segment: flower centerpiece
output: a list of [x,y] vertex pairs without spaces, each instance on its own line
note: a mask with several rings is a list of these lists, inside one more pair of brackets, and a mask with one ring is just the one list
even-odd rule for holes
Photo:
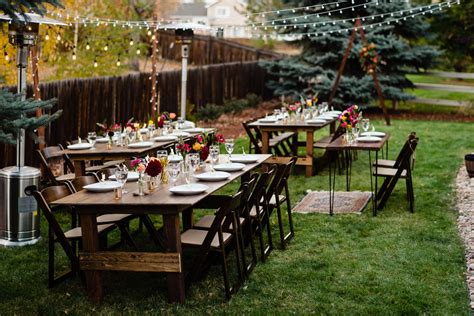
[[184,161],[188,152],[189,153],[191,150],[191,146],[187,143],[185,143],[183,137],[181,136],[179,136],[178,144],[176,144],[175,148],[177,152],[175,153],[177,154],[182,154]]
[[205,134],[204,137],[202,135],[198,135],[195,140],[191,148],[191,152],[198,153],[199,153],[201,162],[202,161],[204,161],[208,158],[210,146],[217,144],[225,143],[225,139],[223,135],[219,133],[218,134],[212,133],[208,134]]
[[339,116],[340,125],[347,130],[351,131],[353,127],[354,128],[357,127],[357,123],[358,123],[362,114],[358,105],[352,105],[341,113]]
[[[138,189],[139,195],[144,195],[144,190],[145,182],[148,181],[148,187],[149,191],[153,191],[156,187],[157,182],[157,178],[163,170],[162,164],[158,158],[148,156],[144,158],[139,158],[132,160],[130,165],[139,175],[138,185]],[[149,177],[146,181],[144,178],[145,174]]]
[[170,112],[163,112],[158,118],[157,122],[157,126],[160,128],[163,128],[163,125],[165,121],[173,121],[177,120],[177,116],[176,113]]

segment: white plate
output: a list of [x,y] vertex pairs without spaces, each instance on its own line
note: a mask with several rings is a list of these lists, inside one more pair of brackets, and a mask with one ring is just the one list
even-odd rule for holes
[[365,132],[361,133],[361,136],[374,136],[381,137],[385,136],[385,133],[376,131],[372,132]]
[[267,118],[265,119],[259,119],[258,122],[261,123],[275,123],[278,121],[275,119]]
[[328,121],[321,119],[312,119],[304,121],[309,124],[324,124]]
[[153,142],[151,142],[145,141],[147,142],[142,142],[132,143],[127,146],[130,148],[144,148],[149,147],[153,145]]
[[253,155],[232,155],[229,160],[232,162],[239,163],[253,163],[257,161],[258,159],[258,157]]
[[178,140],[178,137],[174,135],[165,135],[161,136],[158,136],[152,139],[155,141],[160,142],[169,141],[173,141]]
[[245,166],[245,165],[241,163],[226,163],[222,164],[216,165],[214,167],[215,170],[222,171],[229,171],[227,172],[239,171],[246,167]]
[[335,111],[331,111],[325,112],[328,114],[338,114],[336,115],[342,114],[342,111],[334,110]]
[[[185,121],[182,125],[182,129],[191,128],[192,128],[196,127],[194,122],[189,121]],[[176,121],[172,123],[173,127],[177,127],[178,123],[177,121]]]
[[184,132],[196,134],[198,133],[202,133],[206,130],[203,128],[189,128],[184,130],[186,131]]
[[[138,172],[128,172],[127,179],[127,181],[131,182],[136,181],[139,179],[139,175]],[[116,181],[116,179],[115,175],[113,175],[108,178],[109,179],[115,181]]]
[[325,116],[334,118],[338,118],[339,116],[339,114],[333,113],[326,113],[326,114],[322,116]]
[[231,176],[229,173],[220,171],[215,171],[217,172],[207,172],[195,175],[196,178],[202,181],[211,181],[209,182],[220,181],[225,180]]
[[67,148],[73,150],[78,150],[89,149],[93,147],[93,145],[89,143],[78,143],[76,144],[68,145]]
[[191,134],[187,132],[181,131],[173,131],[172,135],[186,137],[190,136]]
[[175,194],[182,195],[196,195],[204,192],[208,189],[207,185],[196,183],[192,183],[194,184],[187,184],[173,187],[169,189],[169,191]]
[[148,133],[149,129],[147,128],[142,128],[141,130],[140,128],[140,133],[143,134],[144,134]]
[[168,161],[171,162],[179,162],[183,160],[183,159],[182,155],[169,155],[168,157]]
[[335,119],[334,118],[334,117],[327,115],[320,115],[322,116],[318,116],[317,119],[322,119],[327,121]]
[[361,137],[357,138],[357,141],[360,142],[378,142],[382,140],[382,138],[374,136],[364,136],[366,137]]
[[99,182],[87,185],[82,188],[86,190],[93,192],[107,192],[112,191],[116,188],[122,187],[120,183],[116,181],[106,181],[104,182]]

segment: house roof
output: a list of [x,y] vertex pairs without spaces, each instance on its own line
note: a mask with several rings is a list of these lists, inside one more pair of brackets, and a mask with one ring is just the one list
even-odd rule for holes
[[183,3],[183,4],[179,6],[177,10],[173,14],[173,16],[207,16],[207,11],[206,7],[204,3]]
[[[216,1],[211,1],[211,2],[207,4],[206,8],[212,7],[213,6],[221,2],[221,0],[214,0]],[[245,0],[237,0],[236,2],[239,4],[244,6],[247,5],[247,1]]]

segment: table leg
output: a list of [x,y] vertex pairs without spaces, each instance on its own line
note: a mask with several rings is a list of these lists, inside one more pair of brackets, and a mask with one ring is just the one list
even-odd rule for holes
[[193,221],[194,223],[193,216],[193,208],[191,207],[182,212],[183,226],[183,230],[185,231],[193,227]]
[[334,169],[334,174],[332,171],[332,166],[334,157],[333,152],[329,152],[329,160],[328,164],[329,168],[329,212],[332,217],[333,213],[334,203],[335,187],[335,183],[336,171],[337,167],[335,164]]
[[[374,203],[374,216],[378,215],[377,214],[377,198],[376,198],[378,194],[378,175],[377,177],[378,171],[378,164],[376,164],[375,168],[375,172],[376,176],[375,175],[375,180]],[[375,153],[375,161],[377,162],[378,160],[378,149]],[[371,173],[372,175],[372,172]]]
[[262,154],[268,154],[269,152],[269,132],[268,132],[264,130],[261,131],[262,135]]
[[74,169],[76,177],[79,177],[85,175],[85,161],[83,160],[74,160]]
[[[84,252],[96,252],[100,251],[100,246],[97,227],[96,214],[81,214],[81,220],[82,234],[83,248]],[[86,289],[88,297],[95,303],[99,303],[102,299],[103,295],[102,280],[102,273],[99,271],[92,270],[84,271],[86,282]]]
[[314,130],[309,130],[311,131],[307,131],[306,148],[306,157],[309,163],[306,167],[306,177],[309,177],[313,175],[313,156],[314,134]]
[[[373,180],[372,165],[371,151],[370,150],[368,151],[369,157],[369,169],[370,179],[372,198],[373,216],[374,216],[378,215],[376,213],[375,202],[377,198],[374,192]],[[377,170],[377,165],[375,167]],[[376,175],[375,178],[377,178]]]
[[[163,219],[165,232],[165,247],[167,252],[173,252],[182,254],[180,235],[179,222],[179,214],[167,214],[163,215]],[[169,300],[171,302],[175,302],[184,303],[185,299],[185,287],[184,272],[183,267],[181,262],[181,272],[167,273],[167,280]]]

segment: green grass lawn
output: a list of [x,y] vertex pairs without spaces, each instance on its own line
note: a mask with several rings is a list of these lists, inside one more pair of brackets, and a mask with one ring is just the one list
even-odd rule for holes
[[474,80],[472,79],[465,79],[445,78],[441,77],[432,75],[416,74],[409,74],[411,75],[407,75],[407,78],[413,82],[420,83],[444,84],[451,85],[474,85]]
[[426,90],[422,89],[411,89],[407,90],[408,93],[420,98],[439,99],[443,99],[459,101],[467,101],[474,100],[474,93],[451,92],[447,91]]
[[[229,302],[225,301],[221,286],[220,266],[212,268],[206,279],[191,287],[184,305],[168,304],[166,298],[166,281],[161,274],[143,273],[105,273],[105,301],[99,306],[92,305],[85,296],[78,278],[70,280],[51,290],[46,289],[47,257],[46,227],[44,217],[42,223],[43,240],[39,244],[19,249],[0,249],[0,314],[75,314],[80,315],[93,313],[112,314],[148,313],[153,314],[263,314],[274,313],[291,314],[442,314],[469,315],[468,294],[464,277],[465,267],[463,248],[456,226],[457,213],[454,207],[453,182],[458,169],[463,162],[463,155],[473,150],[474,125],[467,123],[394,120],[392,127],[385,127],[381,121],[376,122],[377,129],[391,132],[390,157],[395,156],[409,132],[416,131],[420,139],[416,155],[414,182],[416,201],[414,215],[408,212],[404,182],[398,184],[385,209],[374,218],[369,210],[360,215],[294,214],[296,236],[285,251],[275,249],[266,263],[259,263],[246,283]],[[304,196],[306,190],[328,190],[328,173],[326,167],[316,177],[304,178],[304,170],[298,168],[290,180],[291,199],[294,204]],[[359,152],[358,159],[353,163],[352,190],[370,190],[367,152]],[[341,175],[337,180],[337,190],[344,190],[345,179]],[[223,190],[230,193],[236,189],[237,183]],[[67,262],[57,246],[61,263]],[[142,234],[139,238],[143,243],[146,239]],[[161,219],[155,218],[157,226]],[[278,232],[274,229],[275,241]]]

